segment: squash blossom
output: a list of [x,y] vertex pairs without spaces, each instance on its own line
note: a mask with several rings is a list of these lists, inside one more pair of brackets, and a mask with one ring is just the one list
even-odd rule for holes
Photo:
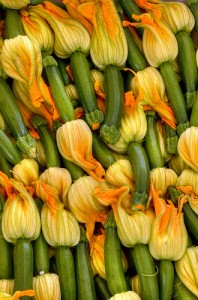
[[173,32],[164,24],[159,20],[157,18],[153,18],[150,14],[146,13],[140,15],[133,15],[133,18],[137,21],[141,21],[136,23],[131,23],[127,21],[123,21],[123,26],[132,25],[136,27],[144,27],[144,32],[142,40],[143,51],[148,62],[152,67],[158,67],[164,62],[170,61],[170,62],[174,61],[177,56],[178,52],[178,46],[176,38]]
[[198,279],[197,275],[198,261],[198,248],[197,246],[194,246],[187,248],[185,253],[184,254],[179,260],[175,262],[175,269],[177,274],[182,282],[192,293],[198,297]]
[[68,58],[72,53],[76,51],[80,51],[86,54],[90,53],[89,52],[90,46],[90,37],[88,32],[84,26],[79,22],[71,17],[65,10],[53,4],[48,1],[43,1],[45,2],[36,6],[29,6],[29,12],[31,13],[33,12],[41,17],[47,21],[52,29],[54,33],[55,40],[54,45],[54,52],[58,57],[63,58]]
[[58,113],[48,87],[44,81],[42,77],[42,57],[41,52],[37,44],[31,41],[28,36],[17,35],[17,37],[5,40],[2,48],[1,57],[2,66],[6,74],[12,78],[20,82],[28,89],[28,93],[32,103],[34,106],[39,107],[41,103],[44,103],[46,108],[52,113],[54,119],[58,118]]
[[44,19],[30,10],[26,9],[22,9],[21,11],[20,9],[20,16],[23,28],[25,33],[30,39],[31,40],[38,45],[40,49],[43,56],[47,55],[51,55],[53,53],[54,41],[55,40],[53,31],[45,19]]
[[153,185],[155,190],[159,191],[160,190],[162,196],[165,196],[167,192],[168,187],[171,186],[176,186],[178,177],[175,171],[169,168],[165,168],[157,167],[159,168],[152,169],[150,172],[150,179]]
[[45,183],[53,187],[55,187],[58,191],[59,197],[61,201],[62,202],[63,202],[66,208],[68,208],[67,201],[67,194],[70,187],[72,183],[72,179],[70,174],[68,170],[64,168],[53,167],[49,167],[51,168],[46,169],[39,177],[40,180]]
[[193,126],[190,126],[192,127],[186,129],[182,134],[179,139],[178,144],[178,152],[181,157],[187,165],[193,169],[194,171],[198,172],[198,159],[197,155],[198,145],[198,128]]
[[177,187],[182,186],[187,187],[187,186],[191,187],[192,191],[198,196],[198,173],[193,170],[190,168],[186,169],[184,169],[181,173],[177,180]]
[[0,0],[0,4],[5,7],[8,8],[12,9],[16,9],[17,10],[22,8],[30,4],[30,0]]
[[122,244],[126,247],[131,248],[140,243],[145,244],[149,243],[151,227],[152,220],[154,219],[154,212],[149,209],[144,211],[136,210],[136,211],[131,209],[129,189],[127,187],[119,197],[115,206],[112,206],[117,226],[118,235]]
[[149,249],[151,254],[155,259],[160,260],[165,259],[174,261],[178,260],[182,257],[186,250],[188,241],[188,237],[186,228],[184,222],[182,210],[182,204],[180,201],[178,208],[174,206],[171,200],[166,201],[158,195],[162,194],[160,191],[156,191],[151,183],[151,193],[155,211],[156,216],[152,224],[150,241],[149,242]]
[[34,200],[31,195],[21,183],[14,180],[9,180],[6,175],[0,172],[0,184],[3,185],[6,189],[8,197],[7,201],[6,201],[2,215],[2,230],[4,238],[9,242],[15,244],[18,239],[23,238],[27,239],[31,241],[37,239],[38,235],[39,236],[41,225],[39,212]]
[[13,295],[14,293],[14,279],[0,279],[0,290],[1,292]]
[[43,274],[39,276],[34,277],[33,280],[33,288],[35,292],[35,300],[57,300],[61,300],[61,295],[59,279],[58,275],[54,273],[46,273],[48,274]]
[[[103,231],[101,234],[97,235],[93,235],[89,243],[90,251],[90,255],[91,263],[94,273],[94,274],[98,274],[101,277],[106,280],[106,276],[104,258],[104,247],[105,235]],[[126,257],[124,254],[124,252],[122,252],[122,256],[123,268],[126,273],[128,266],[128,265]]]
[[79,225],[73,213],[65,209],[64,210],[64,205],[59,199],[58,195],[54,196],[51,192],[54,188],[51,186],[46,184],[39,179],[35,184],[36,194],[44,203],[41,212],[41,221],[43,233],[45,239],[49,245],[53,247],[64,246],[72,247],[76,245],[79,241],[80,237],[80,230]]
[[92,135],[91,130],[85,121],[79,119],[77,120],[73,120],[64,124],[57,129],[56,136],[57,144],[60,154],[66,159],[73,162],[78,165],[90,175],[99,180],[106,174],[100,162],[95,159],[92,154]]
[[132,166],[129,160],[125,159],[120,159],[116,161],[106,170],[105,176],[105,180],[113,186],[118,188],[124,185],[128,186],[130,190],[130,192],[133,192],[135,189],[135,180],[133,171]]
[[189,186],[179,186],[176,188],[184,193],[179,196],[180,201],[188,201],[189,205],[193,211],[197,214],[198,214],[198,195],[196,194],[195,193],[192,187],[192,186],[187,185]]
[[189,167],[184,161],[181,157],[180,155],[176,154],[177,155],[173,155],[168,163],[169,168],[173,169],[178,175],[179,176],[183,171],[184,170],[189,168]]
[[39,167],[37,163],[34,159],[24,158],[19,163],[15,165],[12,169],[13,178],[19,182],[21,182],[25,185],[23,186],[30,186],[32,182],[37,180],[39,176]]
[[164,82],[160,73],[156,68],[150,66],[142,70],[137,72],[131,81],[131,88],[133,92],[136,99],[134,105],[138,105],[140,103],[145,106],[147,106],[152,110],[156,111],[164,122],[166,123],[174,129],[175,129],[176,125],[176,119],[173,111],[168,102],[167,95],[166,95]]
[[110,300],[141,300],[141,299],[138,294],[133,291],[126,291],[128,292],[124,292],[117,294],[116,294],[109,299]]
[[[82,23],[87,29],[90,33],[91,37],[91,43],[90,52],[91,58],[94,64],[98,69],[103,70],[109,65],[113,65],[122,68],[125,64],[128,53],[127,41],[115,6],[112,0],[88,0],[83,2],[74,0],[66,0],[62,2],[64,2],[69,11],[72,16],[80,21],[82,19]],[[84,19],[87,22],[83,22]]]
[[19,300],[21,297],[26,296],[31,297],[35,296],[35,294],[34,290],[26,290],[22,291],[16,291],[12,297],[10,294],[0,292],[0,299],[13,300]]

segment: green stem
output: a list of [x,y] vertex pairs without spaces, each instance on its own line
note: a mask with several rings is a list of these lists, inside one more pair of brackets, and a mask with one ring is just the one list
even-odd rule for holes
[[193,41],[189,33],[185,31],[181,31],[176,34],[176,38],[178,43],[178,57],[179,67],[184,85],[185,90],[186,104],[188,109],[192,108],[197,88],[198,82],[198,76],[196,58],[196,52],[195,50]]
[[172,298],[173,287],[174,277],[174,268],[173,264],[171,260],[161,260],[159,264],[159,286],[160,296],[160,300],[171,300]]
[[161,64],[160,68],[160,72],[164,81],[167,95],[170,102],[172,108],[174,112],[178,123],[177,127],[177,131],[178,135],[182,135],[180,134],[185,131],[189,126],[189,122],[187,114],[185,101],[184,96],[181,90],[176,74],[174,70],[171,62],[166,62]]
[[179,137],[178,136],[176,130],[175,130],[172,128],[166,123],[165,122],[164,126],[166,133],[166,144],[167,152],[171,154],[178,154],[177,146]]
[[5,25],[6,39],[9,39],[17,37],[19,35],[24,35],[24,33],[21,20],[19,15],[18,10],[6,8],[5,12]]
[[85,55],[85,54],[79,51],[76,51],[71,55],[70,60],[71,67],[73,74],[80,102],[82,103],[83,109],[84,107],[86,113],[85,116],[86,121],[89,125],[93,129],[95,124],[100,124],[103,120],[103,116],[104,118],[102,111],[99,110],[94,89],[93,82],[91,77],[91,73],[89,64]]
[[144,141],[144,146],[149,162],[150,168],[152,169],[160,167],[164,167],[164,161],[160,147],[158,135],[157,130],[157,118],[156,113],[152,111],[148,111],[146,114],[147,124],[147,130]]
[[48,56],[43,59],[43,64],[47,78],[47,79],[49,83],[53,98],[55,102],[58,111],[60,115],[60,116],[64,122],[67,122],[75,119],[75,114],[73,106],[71,101],[65,90],[64,83],[58,68],[58,65],[55,59],[51,56]]
[[60,167],[60,159],[58,150],[55,138],[54,137],[49,130],[47,122],[44,118],[38,115],[34,115],[31,120],[31,121],[33,125],[38,131],[41,141],[43,145],[46,157],[46,164],[47,168],[52,167]]
[[148,159],[145,150],[141,144],[137,142],[131,142],[128,146],[128,154],[130,162],[131,162],[134,174],[135,182],[135,190],[132,194],[131,201],[131,205],[132,209],[136,210],[137,209],[144,210],[146,206],[146,203],[148,198],[148,194],[150,178],[150,169]]

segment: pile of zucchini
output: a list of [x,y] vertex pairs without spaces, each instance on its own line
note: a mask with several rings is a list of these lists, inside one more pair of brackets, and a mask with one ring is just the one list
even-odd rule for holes
[[198,24],[198,3],[190,0],[186,3],[131,0],[48,0],[0,0],[0,299],[77,300],[136,300],[191,300],[198,299],[197,271],[198,267],[198,104]]

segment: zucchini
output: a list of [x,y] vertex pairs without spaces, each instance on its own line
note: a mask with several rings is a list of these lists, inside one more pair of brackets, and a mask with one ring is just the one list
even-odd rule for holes
[[75,272],[74,261],[72,253],[69,247],[65,246],[58,246],[55,250],[55,258],[57,273],[59,277],[61,292],[61,300],[76,300],[76,283]]
[[66,86],[72,83],[69,75],[66,69],[66,68],[69,64],[69,61],[65,59],[63,59],[56,57],[56,60],[58,64],[58,68],[62,79],[63,80],[64,86]]
[[160,260],[159,265],[159,290],[160,300],[171,300],[172,298],[173,289],[174,275],[174,267],[172,262],[173,261],[164,259],[165,260]]
[[[21,238],[19,239],[18,239],[14,247],[14,292],[18,291],[31,290],[33,289],[33,251],[32,246],[30,241],[26,239]],[[26,296],[20,298],[23,300],[27,300],[31,298],[27,296]]]
[[105,280],[98,275],[96,275],[94,279],[96,292],[98,297],[99,297],[100,300],[103,300],[110,299],[112,295],[111,294],[108,288],[108,286],[106,280]]
[[119,131],[120,126],[123,114],[124,104],[124,87],[123,78],[121,72],[117,66],[109,65],[104,70],[104,81],[105,103],[105,115],[103,124],[100,130],[100,135],[104,142],[108,144],[115,144],[119,139],[121,135]]
[[14,165],[18,164],[22,159],[21,155],[17,147],[16,146],[7,135],[4,131],[0,130],[0,151],[2,154],[7,160],[9,162]]
[[87,241],[85,229],[81,226],[80,228],[81,232],[80,242],[76,245],[74,254],[75,266],[76,275],[77,291],[77,299],[80,300],[97,300],[95,286],[94,282],[94,278],[90,260],[88,244],[88,239]]
[[103,121],[103,112],[99,110],[94,89],[93,80],[92,82],[90,67],[85,55],[85,54],[79,51],[77,51],[71,54],[70,61],[71,67],[73,74],[75,83],[79,97],[80,102],[81,102],[86,114],[85,113],[85,117],[86,121],[93,130],[97,129],[102,121]]
[[128,155],[130,162],[131,162],[134,174],[135,182],[135,190],[131,198],[131,203],[132,209],[137,210],[137,209],[144,210],[145,208],[148,197],[148,193],[150,180],[150,169],[148,159],[145,151],[143,147],[140,143],[136,142],[130,142],[128,146]]
[[3,210],[3,206],[5,201],[2,195],[0,195],[0,254],[1,252],[0,259],[0,279],[12,279],[13,277],[13,257],[12,253],[13,251],[11,243],[9,243],[4,239],[2,231],[2,224],[1,220],[2,216],[1,217]]
[[8,178],[11,178],[12,176],[11,170],[13,166],[8,162],[1,152],[0,153],[0,171],[6,174]]
[[21,151],[22,152],[26,154],[30,157],[35,158],[36,154],[36,141],[29,135],[22,116],[16,101],[16,99],[9,85],[6,81],[6,80],[0,77],[0,111],[5,121],[11,132],[16,140],[16,145]]
[[48,127],[47,121],[42,117],[38,115],[34,115],[31,120],[31,121],[33,125],[38,131],[42,144],[43,145],[46,157],[46,164],[47,168],[52,167],[60,167],[60,158],[57,146],[56,141],[54,137],[51,133]]
[[108,287],[111,294],[114,295],[118,293],[126,292],[128,290],[128,286],[126,280],[122,262],[122,249],[120,240],[118,236],[117,229],[117,227],[114,216],[113,211],[110,211],[108,215],[104,225],[105,231],[104,254],[105,270],[106,274],[106,278]]
[[62,162],[64,166],[69,172],[71,176],[73,181],[74,181],[81,177],[85,175],[85,173],[83,169],[81,167],[74,163],[69,161],[63,157],[62,158]]
[[14,9],[6,8],[5,11],[5,25],[6,39],[10,39],[18,36],[19,35],[25,35],[24,32],[21,20],[19,15],[18,10]]
[[146,152],[148,159],[151,170],[152,169],[160,167],[164,167],[164,161],[160,147],[158,135],[157,130],[157,118],[156,113],[152,111],[148,111],[146,114],[147,124],[147,130],[144,141],[144,148]]

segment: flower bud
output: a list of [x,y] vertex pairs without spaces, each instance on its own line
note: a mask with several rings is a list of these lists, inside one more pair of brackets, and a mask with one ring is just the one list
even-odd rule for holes
[[34,277],[33,280],[33,288],[35,292],[35,300],[61,300],[61,295],[59,279],[58,275],[54,273],[47,273]]
[[140,243],[144,244],[148,244],[150,238],[151,222],[151,218],[143,211],[138,211],[131,210],[129,189],[128,191],[127,189],[118,199],[115,216],[117,226],[118,234],[119,237],[122,244],[126,247],[133,247],[137,244]]
[[125,111],[122,118],[121,122],[120,129],[121,136],[126,144],[128,144],[132,141],[134,141],[138,142],[143,140],[146,134],[147,128],[147,123],[145,114],[143,109],[141,105],[137,105],[136,109],[134,109],[130,112],[131,111]]
[[30,5],[30,0],[0,0],[0,4],[5,7],[8,8],[12,9],[16,9],[18,10],[28,5],[29,3]]
[[119,159],[110,166],[106,171],[105,178],[107,182],[108,182],[114,186],[119,188],[120,187],[124,185],[128,186],[131,192],[133,192],[135,189],[135,180],[133,171],[132,166],[129,160],[125,159]]
[[43,3],[36,6],[31,6],[29,10],[33,12],[43,18],[48,22],[54,33],[55,39],[54,48],[54,52],[58,57],[62,58],[66,58],[76,51],[80,51],[86,54],[88,54],[90,46],[90,37],[88,32],[84,26],[79,22],[74,19],[63,9],[52,3],[48,1],[43,2]]
[[159,168],[152,169],[150,172],[150,179],[156,191],[160,191],[161,195],[164,196],[166,195],[168,187],[171,186],[176,186],[178,176],[177,175],[172,169],[167,168],[163,168],[157,167]]
[[16,195],[13,197],[9,197],[5,204],[2,216],[2,229],[3,235],[6,240],[11,243],[16,243],[17,239],[22,238],[31,240],[35,240],[39,236],[41,225],[40,219],[40,215],[38,209],[34,200],[29,193],[20,183],[16,181],[12,181],[12,186],[16,191]]
[[0,292],[6,293],[8,294],[12,294],[10,295],[14,294],[14,279],[0,279]]
[[26,186],[32,185],[31,184],[32,182],[37,180],[39,176],[39,167],[37,163],[34,159],[24,158],[24,159],[14,166],[12,170],[13,176],[13,178],[20,182],[21,182]]
[[198,173],[193,170],[189,168],[190,169],[184,169],[180,175],[177,180],[177,186],[190,186],[192,187],[192,191],[197,195],[198,195]]
[[110,300],[141,300],[141,299],[138,294],[133,291],[126,291],[128,292],[124,292],[117,294],[116,294],[109,299]]
[[66,93],[67,93],[71,101],[78,100],[79,100],[79,98],[77,90],[75,85],[74,84],[70,84],[66,86],[65,87]]
[[50,55],[53,53],[54,41],[54,34],[51,28],[47,22],[42,18],[30,10],[26,9],[22,9],[20,12],[20,15],[23,28],[25,33],[30,39],[31,40],[38,45],[42,53],[45,53],[45,55]]
[[187,248],[185,253],[184,254],[179,260],[175,262],[175,269],[178,276],[182,282],[192,293],[198,297],[198,275],[196,271],[198,267],[198,246],[193,246],[188,248]]
[[190,167],[184,162],[184,161],[181,157],[181,156],[177,154],[178,155],[173,155],[168,163],[169,168],[173,169],[179,176],[182,172],[184,170],[188,168]]
[[47,169],[40,175],[39,179],[45,183],[50,185],[58,190],[60,200],[65,204],[65,207],[67,207],[67,194],[70,187],[72,183],[72,179],[70,174],[68,170],[63,168],[53,167],[51,167]]
[[178,152],[181,157],[187,165],[191,167],[194,171],[198,172],[198,159],[197,155],[198,149],[198,127],[196,127],[192,126],[188,128],[180,135],[178,143]]
[[151,184],[151,190],[152,198],[154,205],[156,216],[153,222],[151,231],[151,235],[149,243],[149,249],[151,254],[154,258],[159,260],[166,259],[175,261],[180,259],[186,251],[188,241],[188,237],[186,228],[184,222],[182,210],[182,204],[176,208],[170,199],[167,203],[164,199],[159,197],[159,192],[155,191]]
[[91,130],[87,124],[84,120],[79,119],[67,122],[57,129],[56,136],[57,144],[60,154],[66,159],[73,162],[78,165],[83,169],[90,175],[97,179],[101,180],[105,172],[101,164],[93,157],[92,152],[92,135]]

